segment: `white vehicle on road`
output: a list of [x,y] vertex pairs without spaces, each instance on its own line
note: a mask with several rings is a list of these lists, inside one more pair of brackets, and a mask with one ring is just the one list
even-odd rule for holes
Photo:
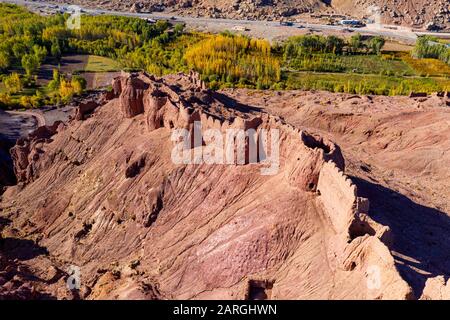
[[245,31],[248,31],[249,29],[243,26],[237,25],[233,27],[232,30],[235,31],[243,31],[241,32]]

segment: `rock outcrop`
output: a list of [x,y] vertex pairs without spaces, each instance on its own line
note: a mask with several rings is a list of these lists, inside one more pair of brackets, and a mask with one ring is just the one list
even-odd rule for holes
[[[179,74],[156,78],[142,73],[122,74],[113,81],[113,100],[96,108],[94,113],[83,121],[74,120],[65,125],[42,129],[41,133],[20,142],[13,150],[18,179],[25,184],[23,191],[13,187],[5,192],[2,204],[5,213],[24,234],[37,237],[38,244],[46,248],[51,256],[81,268],[84,286],[79,296],[86,299],[121,298],[238,299],[262,297],[274,299],[342,298],[367,299],[410,299],[414,297],[413,290],[400,274],[389,248],[395,241],[389,228],[371,215],[368,197],[360,196],[360,190],[346,174],[347,166],[340,148],[325,135],[290,123],[278,115],[239,102],[224,94],[206,89],[196,74]],[[225,135],[230,131],[244,133],[243,145],[232,143],[233,158],[230,163],[208,163],[205,156],[211,131]],[[174,162],[173,153],[179,141],[171,139],[177,130],[185,130],[189,138],[184,150],[192,162]],[[276,170],[264,175],[273,153],[280,148]],[[58,297],[61,293],[52,288],[50,294]],[[244,150],[244,158],[239,161],[239,150]],[[277,135],[278,145],[269,143]],[[68,265],[56,265],[64,271]]]
[[[148,84],[144,81],[137,77],[129,77],[121,81],[120,90],[120,95],[119,97],[121,105],[121,110],[125,117],[132,117],[141,113],[144,111],[144,107],[143,102],[144,93],[148,88]],[[118,87],[115,84],[114,87]]]
[[297,127],[303,127],[331,138],[341,147],[346,160],[345,173],[355,186],[358,197],[370,199],[369,210],[361,210],[350,226],[348,236],[367,234],[374,235],[391,249],[395,257],[395,265],[414,290],[414,297],[421,298],[427,278],[442,275],[446,280],[450,274],[450,266],[447,258],[450,247],[449,241],[443,241],[450,233],[450,198],[447,191],[450,187],[450,172],[446,169],[450,159],[450,125],[450,111],[447,106],[448,100],[444,92],[419,98],[374,96],[361,96],[350,94],[336,94],[314,91],[289,91],[273,92],[241,90],[224,90],[231,98],[250,105],[263,105],[265,111],[280,116]]
[[92,100],[88,100],[80,103],[75,112],[75,119],[78,120],[85,120],[87,116],[93,112],[98,106],[99,105],[97,101]]
[[450,281],[445,279],[443,276],[439,276],[432,278],[430,278],[426,281],[422,296],[421,297],[422,300],[450,300]]
[[35,164],[40,159],[41,155],[45,152],[44,148],[46,143],[51,142],[51,137],[59,131],[63,129],[64,125],[62,122],[56,122],[51,126],[44,126],[40,127],[33,132],[26,138],[19,138],[15,146],[10,151],[13,162],[15,174],[18,182],[22,183],[23,182],[27,183],[33,181],[37,175],[38,168]]

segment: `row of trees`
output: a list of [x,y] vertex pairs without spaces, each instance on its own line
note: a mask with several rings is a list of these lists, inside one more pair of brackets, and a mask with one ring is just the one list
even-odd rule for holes
[[22,67],[29,78],[39,69],[40,65],[45,59],[50,51],[53,51],[51,42],[48,43],[42,39],[42,33],[44,29],[57,25],[64,25],[64,17],[60,15],[49,17],[43,17],[29,12],[24,8],[8,4],[0,4],[0,73],[5,73],[10,68],[17,68]]
[[[128,53],[151,42],[155,42],[159,44],[166,44],[183,32],[183,25],[178,25],[169,32],[169,25],[167,21],[159,21],[152,25],[141,19],[115,16],[92,16],[82,15],[81,20],[81,25],[79,29],[70,30],[66,28],[65,23],[68,16],[59,14],[45,17],[29,12],[25,8],[8,4],[0,4],[0,70],[7,71],[9,67],[28,66],[30,71],[36,66],[37,62],[48,56],[59,57],[64,53],[78,52],[96,54],[113,58],[122,58],[124,52]],[[24,59],[22,66],[22,60],[25,55],[29,55]]]
[[[23,100],[22,105],[35,105],[30,98],[22,98],[18,95],[28,95],[34,91],[28,89],[39,89],[36,83],[38,71],[45,60],[50,63],[57,64],[63,55],[77,53],[98,55],[112,58],[121,62],[124,67],[136,69],[142,69],[159,74],[171,71],[173,66],[179,68],[183,61],[184,50],[171,48],[166,50],[179,37],[183,37],[183,25],[177,25],[172,29],[167,21],[159,21],[153,25],[141,19],[115,16],[92,16],[82,15],[81,20],[81,28],[73,30],[66,29],[66,22],[68,15],[41,16],[30,12],[23,7],[7,4],[0,4],[0,75],[6,92],[2,93],[2,102]],[[79,77],[71,77],[70,81],[65,79],[62,75],[58,75],[45,90],[38,90],[40,94],[45,91],[51,101],[66,101],[74,94],[80,93],[83,86]]]
[[[49,102],[49,97],[45,96],[43,92],[36,85],[37,74],[43,62],[48,58],[49,54],[55,54],[56,49],[52,42],[48,42],[42,38],[42,34],[45,29],[64,25],[66,19],[61,15],[57,15],[49,17],[45,17],[34,14],[22,7],[8,4],[0,4],[0,72],[5,91],[0,94],[0,105],[7,106],[19,105],[25,107],[37,107]],[[23,93],[25,88],[27,88],[26,93]]]
[[419,37],[414,48],[412,52],[413,57],[418,58],[433,58],[438,59],[450,65],[450,48],[443,44],[437,42],[436,38],[429,36],[423,36]]
[[340,75],[339,77],[321,74],[306,74],[301,76],[295,75],[290,75],[286,82],[286,89],[323,90],[334,92],[340,92],[356,94],[371,94],[391,96],[396,95],[406,95],[413,91],[431,93],[445,89],[450,89],[450,86],[439,82],[438,80],[430,78],[411,78],[391,77],[371,75]]
[[[142,54],[153,53],[151,57],[167,55],[165,47],[170,46],[183,34],[183,24],[177,24],[172,29],[167,21],[159,20],[154,24],[150,24],[143,19],[115,16],[94,16],[82,15],[81,20],[81,28],[73,30],[66,29],[65,22],[68,16],[60,14],[48,17],[43,17],[29,12],[22,7],[6,4],[0,4],[0,72],[6,72],[11,68],[22,67],[27,75],[35,73],[45,58],[59,59],[64,53],[78,53],[91,54],[108,57],[124,62],[126,68],[145,68],[150,63],[142,63]],[[165,70],[168,66],[159,63],[160,59],[152,59],[152,69],[155,65]]]
[[232,84],[251,85],[261,89],[270,87],[274,83],[280,81],[280,64],[279,59],[273,56],[270,44],[265,40],[253,39],[240,35],[235,35],[228,33],[218,35],[210,36],[206,39],[188,48],[184,56],[187,64],[188,68],[199,71],[203,76],[205,80],[210,82],[213,87],[217,86],[218,82]]
[[364,39],[359,33],[347,40],[336,36],[306,35],[291,37],[285,44],[282,49],[283,55],[285,61],[290,61],[300,57],[310,56],[314,54],[329,54],[340,55],[345,53],[348,54],[380,54],[385,42],[383,38],[378,36],[368,39]]
[[[34,87],[34,80],[41,65],[45,60],[58,61],[62,55],[70,53],[90,54],[108,57],[117,60],[123,68],[142,70],[158,75],[192,69],[198,70],[213,89],[222,86],[256,87],[260,89],[271,88],[282,88],[286,86],[286,76],[281,77],[282,66],[297,70],[316,71],[353,72],[356,68],[352,58],[360,58],[364,65],[369,59],[379,60],[384,41],[382,37],[363,37],[357,33],[348,39],[332,36],[307,35],[289,38],[282,46],[272,46],[264,40],[250,38],[225,32],[219,35],[212,35],[197,33],[185,33],[181,24],[172,27],[164,20],[151,25],[142,19],[114,16],[82,16],[80,29],[70,30],[64,25],[68,15],[59,15],[44,17],[28,12],[25,8],[0,3],[0,73],[6,74],[2,81],[7,92],[0,97],[5,101],[11,96],[21,93],[25,87]],[[53,79],[45,90],[40,91],[34,95],[34,99],[23,98],[22,105],[34,105],[42,99],[41,92],[46,92],[50,102],[66,101],[83,90],[83,81],[78,77],[67,78],[55,71]],[[414,52],[417,57],[434,57],[449,62],[448,50],[444,50],[445,46],[432,43],[420,38]],[[327,85],[339,88],[343,81],[337,83],[326,81]],[[368,90],[366,86],[359,85],[357,92]],[[348,91],[353,91],[352,87],[347,82]]]

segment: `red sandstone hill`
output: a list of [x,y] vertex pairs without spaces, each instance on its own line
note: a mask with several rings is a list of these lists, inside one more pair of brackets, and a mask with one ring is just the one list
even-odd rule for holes
[[[317,92],[267,92],[239,90],[215,92],[206,89],[196,74],[156,78],[143,74],[124,75],[114,80],[113,91],[100,99],[82,104],[71,122],[40,128],[27,139],[22,139],[12,150],[18,185],[7,189],[1,200],[2,251],[0,257],[0,296],[9,298],[158,299],[375,299],[447,298],[449,285],[444,284],[450,273],[448,254],[450,232],[448,190],[450,179],[448,171],[450,123],[447,97],[413,98],[365,97]],[[253,164],[247,157],[242,164],[175,164],[171,158],[174,143],[170,137],[174,129],[193,130],[195,121],[200,122],[203,130],[254,129],[256,141],[264,130],[280,130],[280,169],[275,175],[262,175],[260,170],[266,166],[261,156]],[[81,290],[68,291],[66,285],[69,267],[80,267]],[[246,151],[252,143],[247,139]]]

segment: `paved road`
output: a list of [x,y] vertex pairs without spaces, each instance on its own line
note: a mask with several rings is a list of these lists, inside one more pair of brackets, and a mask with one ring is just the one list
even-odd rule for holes
[[[106,14],[135,17],[156,19],[169,19],[173,18],[177,21],[186,23],[186,25],[195,27],[201,25],[206,27],[206,29],[218,30],[230,30],[236,26],[244,26],[250,29],[254,28],[266,30],[268,35],[273,28],[280,28],[281,32],[286,36],[296,34],[298,34],[298,28],[303,27],[320,31],[329,31],[342,32],[346,29],[352,31],[356,31],[362,34],[379,35],[387,38],[394,39],[411,44],[415,42],[418,35],[437,35],[437,33],[427,32],[413,32],[405,28],[398,28],[398,30],[389,29],[389,26],[381,26],[377,29],[373,24],[363,28],[346,28],[342,26],[315,24],[306,23],[299,22],[290,27],[280,26],[279,22],[275,21],[261,21],[229,19],[220,19],[201,17],[177,16],[161,13],[153,14],[138,13],[93,9],[81,7],[84,13],[89,14]],[[30,6],[38,7],[44,5],[49,5],[53,3],[43,1],[37,1],[35,2],[23,0],[0,0],[2,2],[7,2]],[[450,33],[439,33],[439,37],[450,38]],[[69,4],[59,4],[58,7],[61,8],[69,6]]]

